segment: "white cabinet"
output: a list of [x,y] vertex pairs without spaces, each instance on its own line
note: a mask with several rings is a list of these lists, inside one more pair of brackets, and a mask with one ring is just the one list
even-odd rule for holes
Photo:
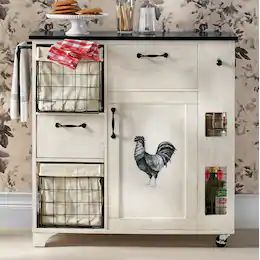
[[[108,149],[108,170],[110,174],[109,183],[109,201],[110,215],[109,226],[112,230],[117,230],[121,232],[132,232],[134,228],[140,232],[145,232],[145,230],[167,230],[194,229],[196,222],[197,200],[197,117],[197,106],[193,104],[165,104],[159,104],[114,104],[109,106],[116,108],[115,117],[115,139],[109,138]],[[111,114],[108,122],[112,121]]]
[[[234,96],[235,83],[234,44],[233,38],[228,40],[196,40],[192,41],[178,40],[129,40],[121,39],[99,41],[104,47],[104,63],[99,64],[103,89],[100,93],[105,109],[95,113],[42,113],[37,110],[37,62],[46,60],[47,48],[37,48],[43,44],[49,44],[55,41],[38,40],[33,43],[33,228],[35,245],[44,245],[48,237],[56,233],[151,234],[230,234],[234,232]],[[102,179],[98,184],[103,198],[97,198],[103,203],[99,209],[101,228],[86,226],[76,227],[77,218],[73,218],[73,226],[68,226],[63,218],[63,225],[48,227],[39,225],[39,169],[41,164],[56,169],[65,169],[67,164],[76,169],[88,164],[97,165],[102,168]],[[73,177],[82,178],[81,173],[74,169]],[[57,176],[62,173],[58,172],[53,175],[55,184]],[[87,169],[84,174],[91,178]],[[93,187],[84,188],[93,191]],[[226,238],[220,237],[223,242]]]

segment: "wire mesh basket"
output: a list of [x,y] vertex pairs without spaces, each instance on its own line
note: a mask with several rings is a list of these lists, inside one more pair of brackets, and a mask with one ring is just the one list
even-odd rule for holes
[[86,61],[81,61],[75,70],[70,69],[55,63],[51,62],[46,59],[37,61],[37,110],[40,112],[103,112],[103,48],[100,49],[101,57],[102,62]]
[[104,180],[102,172],[103,166],[101,165],[86,165],[77,164],[73,165],[63,164],[41,164],[39,178],[39,203],[38,226],[41,227],[71,227],[100,228],[104,228]]

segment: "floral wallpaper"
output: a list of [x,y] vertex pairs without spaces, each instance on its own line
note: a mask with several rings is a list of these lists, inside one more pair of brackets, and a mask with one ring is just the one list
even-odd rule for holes
[[[237,34],[239,38],[236,48],[236,169],[235,176],[237,193],[258,193],[258,115],[258,83],[259,79],[258,70],[258,25],[257,0],[152,0],[157,6],[159,13],[157,24],[157,30],[174,31],[212,30],[217,31],[227,31],[231,30]],[[69,25],[61,22],[53,22],[45,17],[45,13],[49,11],[50,0],[0,0],[0,191],[31,192],[31,141],[30,122],[24,124],[14,121],[10,121],[9,110],[9,101],[11,82],[14,49],[17,43],[28,39],[30,32],[36,30],[64,29]],[[90,25],[93,30],[116,30],[115,0],[79,0],[79,5],[93,7],[98,5],[110,15],[100,22],[95,21]],[[141,5],[142,0],[136,0],[137,7]]]

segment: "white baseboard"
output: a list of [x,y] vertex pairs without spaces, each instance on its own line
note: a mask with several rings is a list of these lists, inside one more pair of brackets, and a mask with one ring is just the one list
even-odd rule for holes
[[[17,229],[31,229],[32,217],[32,202],[30,193],[7,193],[0,192],[0,230]],[[258,200],[258,195],[236,195],[235,202],[235,225],[236,229],[258,229],[259,217],[258,211],[259,207]]]
[[31,229],[32,223],[32,204],[31,193],[1,192],[0,195],[0,230],[5,230],[16,229],[22,230]]
[[259,195],[257,194],[242,194],[240,195],[236,195],[235,198],[235,228],[238,229],[258,229],[259,225]]

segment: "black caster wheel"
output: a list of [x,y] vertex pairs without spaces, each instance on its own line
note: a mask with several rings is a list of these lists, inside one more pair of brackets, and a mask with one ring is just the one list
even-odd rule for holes
[[216,246],[221,248],[226,247],[227,241],[227,239],[223,239],[219,236],[217,236],[216,239]]

